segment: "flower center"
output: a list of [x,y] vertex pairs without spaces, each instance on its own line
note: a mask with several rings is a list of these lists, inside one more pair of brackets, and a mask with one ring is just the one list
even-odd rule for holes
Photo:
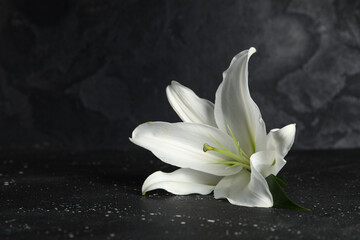
[[214,151],[231,158],[230,160],[222,161],[217,162],[212,164],[221,164],[228,165],[230,169],[231,167],[241,166],[245,168],[250,171],[251,171],[250,164],[250,159],[248,155],[242,150],[239,143],[236,139],[233,133],[229,127],[229,130],[231,134],[235,144],[237,146],[238,150],[238,154],[236,154],[232,152],[223,146],[221,143],[211,136],[210,137],[222,148],[218,148],[208,145],[210,144],[205,143],[203,146],[203,151],[205,152],[210,151]]

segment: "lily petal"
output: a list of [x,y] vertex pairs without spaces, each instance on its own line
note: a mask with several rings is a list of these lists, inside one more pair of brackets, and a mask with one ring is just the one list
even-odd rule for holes
[[271,164],[271,151],[267,152],[258,152],[252,155],[250,159],[251,165],[251,173],[244,169],[239,173],[231,176],[227,176],[220,180],[214,191],[214,195],[216,199],[221,198],[227,198],[230,203],[237,205],[252,207],[273,207],[273,199],[271,194],[267,183],[261,172],[265,171]]
[[186,123],[182,122],[178,123],[154,122],[149,122],[138,126],[133,132],[131,141],[136,144],[149,150],[163,162],[182,168],[189,168],[203,172],[219,176],[226,176],[234,174],[241,171],[242,167],[238,166],[229,169],[226,165],[215,163],[232,160],[231,158],[213,151],[203,152],[203,146],[205,142],[213,146],[219,146],[213,139],[214,138],[223,145],[235,154],[237,152],[237,148],[231,137],[217,128],[197,123]]
[[294,142],[296,129],[296,124],[290,124],[280,129],[274,129],[270,131],[267,137],[267,149],[270,149],[278,151],[281,156],[282,157],[286,156],[288,152],[292,146]]
[[224,131],[229,133],[229,128],[230,128],[239,142],[242,149],[249,155],[256,151],[256,143],[262,141],[266,136],[266,130],[265,125],[258,107],[251,97],[249,92],[248,83],[248,62],[251,55],[256,51],[255,48],[250,48],[249,50],[243,51],[234,57],[228,69],[223,74],[223,80],[216,92],[215,107],[215,118],[218,127]]
[[270,175],[272,174],[276,176],[280,170],[284,167],[287,162],[285,159],[280,156],[280,154],[276,153],[275,156],[275,160],[271,166],[265,170],[264,169],[263,173],[262,173],[265,178]]
[[190,89],[182,85],[175,81],[172,81],[171,85],[168,86],[166,90],[168,100],[173,109],[184,122],[189,122],[200,123],[216,127],[216,124],[214,114],[214,104],[208,100],[200,98]]
[[142,191],[144,194],[149,191],[157,189],[163,189],[171,193],[178,195],[184,195],[196,193],[204,195],[211,193],[214,190],[215,186],[219,181],[221,177],[189,169],[182,168],[170,173],[166,173],[159,171],[155,172],[148,177],[145,181],[142,187]]
[[266,181],[262,174],[272,163],[272,157],[273,151],[263,152],[258,152],[252,155],[250,159],[251,165],[251,173],[245,169],[236,175],[224,177],[218,184],[214,190],[214,194],[215,198],[227,198],[230,203],[237,205],[252,207],[273,207],[273,199]]
[[254,166],[257,170],[257,171],[261,173],[264,178],[265,178],[271,174],[277,175],[277,174],[282,168],[286,163],[286,162],[280,155],[277,151],[268,150],[266,151],[261,151],[256,153],[251,156],[251,161]]
[[237,205],[251,207],[272,207],[273,203],[273,200],[266,181],[259,172],[255,174],[243,169],[240,173],[230,176],[223,177],[215,188],[214,195],[216,199],[227,198],[230,203]]

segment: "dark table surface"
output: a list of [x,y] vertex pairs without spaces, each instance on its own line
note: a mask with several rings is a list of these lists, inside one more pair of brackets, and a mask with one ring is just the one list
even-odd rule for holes
[[148,152],[141,150],[129,151],[95,151],[89,152],[51,151],[4,151],[0,153],[0,239],[237,239],[360,239],[360,150],[319,151],[291,151],[287,157],[288,163],[279,175],[288,179],[289,185],[284,189],[292,199],[312,210],[307,212],[272,208],[268,209],[233,206],[225,200],[215,200],[212,195],[203,196],[199,195],[175,196],[160,190],[152,192],[146,196],[141,195],[141,185],[146,176],[156,170],[170,171],[174,169],[162,163]]

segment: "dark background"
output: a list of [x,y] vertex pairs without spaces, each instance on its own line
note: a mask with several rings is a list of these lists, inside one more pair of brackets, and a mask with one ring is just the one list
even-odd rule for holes
[[[359,213],[360,103],[360,1],[328,0],[250,0],[246,1],[180,0],[0,0],[0,239],[183,239],[360,239]],[[250,91],[261,110],[268,129],[296,122],[298,132],[293,151],[286,157],[288,164],[280,174],[289,181],[284,190],[292,200],[312,211],[306,212],[272,208],[246,208],[233,205],[224,200],[215,200],[212,195],[175,196],[160,190],[141,196],[141,185],[148,175],[157,170],[169,172],[174,168],[160,161],[148,151],[135,147],[128,139],[136,126],[146,121],[157,120],[173,122],[180,121],[166,100],[165,88],[174,79],[189,87],[202,97],[214,100],[215,91],[222,80],[222,74],[235,54],[252,46],[259,50],[250,60]],[[354,150],[328,150],[334,148],[358,148]],[[300,149],[327,149],[305,151]]]
[[165,89],[171,80],[176,80],[189,87],[202,97],[214,100],[214,94],[222,78],[222,74],[235,54],[252,46],[258,50],[250,62],[250,86],[252,95],[261,110],[268,129],[296,122],[298,131],[294,148],[298,149],[359,148],[360,141],[360,1],[297,0],[249,1],[148,1],[129,0],[125,1],[83,0],[1,0],[0,5],[0,148],[40,149],[122,149],[135,146],[130,143],[128,138],[135,127],[142,122],[153,120],[180,121],[167,102]]

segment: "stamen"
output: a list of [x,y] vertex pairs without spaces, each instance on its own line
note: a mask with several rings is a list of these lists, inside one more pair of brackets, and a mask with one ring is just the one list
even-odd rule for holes
[[233,159],[235,161],[228,161],[217,163],[215,164],[223,164],[230,165],[234,165],[234,164],[243,166],[244,165],[248,166],[250,165],[249,161],[242,156],[237,155],[226,149],[226,150],[221,149],[213,147],[206,143],[203,146],[203,151],[205,152],[210,151],[214,151],[226,156],[227,156]]
[[239,143],[235,137],[232,131],[228,125],[228,128],[231,134],[235,144],[236,145],[238,149],[239,155],[242,155],[246,158],[244,159],[250,163],[250,159],[248,155],[242,150]]
[[211,146],[207,143],[206,142],[203,146],[203,151],[205,152],[210,151],[214,151],[231,158],[230,160],[222,161],[217,162],[212,164],[221,164],[228,165],[228,168],[236,167],[237,166],[241,166],[251,172],[250,162],[250,158],[249,157],[241,148],[239,143],[236,139],[235,136],[229,126],[228,125],[229,132],[230,132],[236,146],[237,146],[239,155],[235,154],[231,151],[229,150],[213,137],[210,134],[210,137],[223,149],[221,149]]
[[230,151],[225,147],[218,141],[213,137],[210,135],[209,136],[220,146],[223,150]]
[[224,161],[222,162],[211,163],[214,164],[220,164],[229,165],[228,169],[229,168],[232,168],[237,166],[241,166],[251,171],[251,169],[249,165],[238,162],[232,161]]

